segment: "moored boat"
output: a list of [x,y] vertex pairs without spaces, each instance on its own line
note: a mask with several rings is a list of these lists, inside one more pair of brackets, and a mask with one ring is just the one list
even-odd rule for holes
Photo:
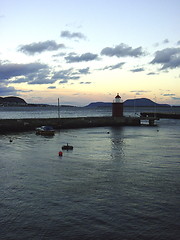
[[38,135],[53,136],[55,133],[55,131],[52,126],[43,126],[36,128],[36,134]]

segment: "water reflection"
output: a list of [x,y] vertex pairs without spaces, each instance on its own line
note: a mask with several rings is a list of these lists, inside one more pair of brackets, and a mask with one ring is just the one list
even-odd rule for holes
[[113,160],[120,161],[120,160],[122,161],[125,154],[124,153],[124,129],[120,127],[115,127],[113,128],[112,128],[110,133],[111,143],[111,155]]

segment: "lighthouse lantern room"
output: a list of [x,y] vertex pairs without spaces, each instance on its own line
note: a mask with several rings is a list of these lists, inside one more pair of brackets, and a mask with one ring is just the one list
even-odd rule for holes
[[112,117],[123,117],[123,103],[119,94],[118,92],[117,94],[114,101],[113,100],[112,107]]
[[121,102],[121,96],[120,98],[119,93],[117,93],[117,96],[115,98],[115,102],[117,103]]

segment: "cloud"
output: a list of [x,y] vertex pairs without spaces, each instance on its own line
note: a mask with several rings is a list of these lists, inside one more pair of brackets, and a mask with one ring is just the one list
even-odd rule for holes
[[80,69],[77,71],[81,74],[85,74],[84,75],[90,74],[89,69],[89,67],[81,69]]
[[146,75],[157,75],[159,74],[154,72],[150,72]]
[[1,64],[0,62],[0,80],[8,80],[14,77],[22,76],[26,76],[33,73],[34,74],[35,74],[39,71],[43,69],[47,69],[48,66],[46,64],[36,63],[21,64],[9,63]]
[[0,86],[0,96],[6,96],[10,95],[17,96],[19,92],[20,93],[32,92],[32,90],[26,90],[16,89],[12,86],[7,86],[6,83],[4,84],[1,83]]
[[173,56],[171,60],[172,61],[168,61],[170,62],[164,64],[162,68],[162,70],[170,68],[170,69],[174,69],[175,68],[180,67],[180,56]]
[[39,63],[19,64],[9,63],[5,63],[7,64],[0,64],[0,80],[7,83],[12,83],[16,84],[19,83],[38,84],[51,84],[55,82],[57,80],[52,78],[50,69],[48,65]]
[[144,68],[138,68],[130,70],[132,72],[137,73],[135,72],[140,72],[144,71]]
[[21,83],[25,83],[29,81],[28,77],[24,77],[26,76],[18,78],[17,77],[14,81],[13,79],[13,83],[17,84]]
[[163,44],[165,44],[169,43],[169,40],[168,39],[164,39],[163,42]]
[[136,94],[137,95],[142,95],[143,93],[147,93],[152,91],[140,90],[131,90],[133,91],[129,91]]
[[91,74],[90,73],[89,67],[80,69],[74,69],[72,68],[64,70],[58,71],[53,71],[48,65],[39,63],[17,64],[6,62],[0,62],[0,77],[1,83],[8,84],[10,83],[15,84],[27,83],[28,84],[40,84],[38,85],[45,84],[52,84],[59,80],[63,81],[63,83],[67,83],[70,80],[78,80],[83,75]]
[[180,100],[180,97],[172,97],[172,99],[176,100]]
[[56,89],[56,86],[49,86],[48,89]]
[[176,95],[174,94],[161,94],[164,96],[168,96],[171,97]]
[[88,85],[92,83],[93,82],[88,82],[90,81],[86,82],[80,82],[80,84],[84,84]]
[[104,67],[102,70],[107,70],[105,69],[113,70],[122,68],[122,67],[125,63],[126,62],[122,62],[117,64]]
[[68,80],[62,80],[58,82],[61,84],[69,83],[68,82]]
[[157,47],[163,44],[168,44],[170,42],[169,39],[164,39],[163,41],[159,43],[157,42],[152,45],[155,47]]
[[79,56],[78,55],[74,53],[70,53],[67,57],[65,57],[67,63],[81,62],[85,62],[94,60],[98,59],[98,55],[96,54],[91,53],[87,52],[89,53],[85,53]]
[[53,73],[55,74],[52,77],[53,80],[54,78],[54,81],[60,80],[59,84],[60,83],[68,83],[68,80],[78,80],[80,77],[77,73],[76,71],[75,73],[73,68],[69,68],[71,69],[63,70]]
[[67,38],[70,39],[74,38],[77,39],[86,39],[85,35],[81,34],[83,33],[77,32],[72,32],[72,33],[69,31],[62,31],[61,33],[61,37]]
[[55,81],[56,80],[52,79],[44,74],[40,75],[42,74],[30,74],[32,75],[28,75],[25,77],[19,78],[13,81],[13,83],[27,83],[32,85],[33,84],[51,84],[55,82]]
[[17,91],[14,87],[10,86],[9,87],[1,85],[0,88],[0,95],[3,96],[12,95],[16,96],[17,94],[18,89]]
[[46,84],[51,84],[55,82],[54,79],[48,78],[41,78],[37,76],[38,77],[35,77],[33,81],[29,81],[28,84],[41,84],[39,85]]
[[28,83],[29,84],[51,84],[55,82],[57,80],[52,79],[52,75],[50,69],[48,68],[46,69],[42,69],[37,72],[38,73],[32,74],[27,76],[29,80]]
[[180,45],[180,39],[177,43],[177,45]]
[[54,81],[61,80],[58,82],[62,84],[68,83],[69,80],[79,80],[81,77],[81,75],[85,75],[90,74],[89,67],[86,68],[78,69],[77,70],[73,68],[71,68],[64,70],[59,71],[54,73],[54,76],[53,74],[52,78]]
[[155,58],[149,63],[154,64],[161,64],[162,66],[161,70],[168,69],[168,68],[172,69],[178,67],[180,67],[180,48],[168,48],[158,51],[155,52]]
[[152,61],[151,63],[153,64],[156,63],[166,63],[170,61],[172,56],[180,52],[180,48],[168,48],[158,51],[155,52],[155,57]]
[[53,55],[53,57],[63,57],[67,54],[63,52]]
[[142,47],[139,47],[134,49],[123,43],[122,43],[118,45],[113,48],[107,47],[103,49],[102,48],[101,55],[103,55],[111,57],[115,56],[118,57],[129,57],[127,56],[134,57],[138,57],[144,55],[143,50],[142,52]]
[[48,40],[48,41],[33,43],[25,45],[20,46],[18,50],[21,52],[22,52],[28,55],[33,55],[37,53],[41,53],[45,51],[53,51],[57,50],[61,48],[65,48],[65,45],[63,44],[58,44],[53,40]]

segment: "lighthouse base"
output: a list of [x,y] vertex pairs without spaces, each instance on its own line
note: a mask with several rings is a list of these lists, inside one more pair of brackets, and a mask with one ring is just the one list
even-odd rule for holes
[[123,117],[123,103],[118,102],[120,103],[114,102],[116,103],[112,103],[112,117]]

